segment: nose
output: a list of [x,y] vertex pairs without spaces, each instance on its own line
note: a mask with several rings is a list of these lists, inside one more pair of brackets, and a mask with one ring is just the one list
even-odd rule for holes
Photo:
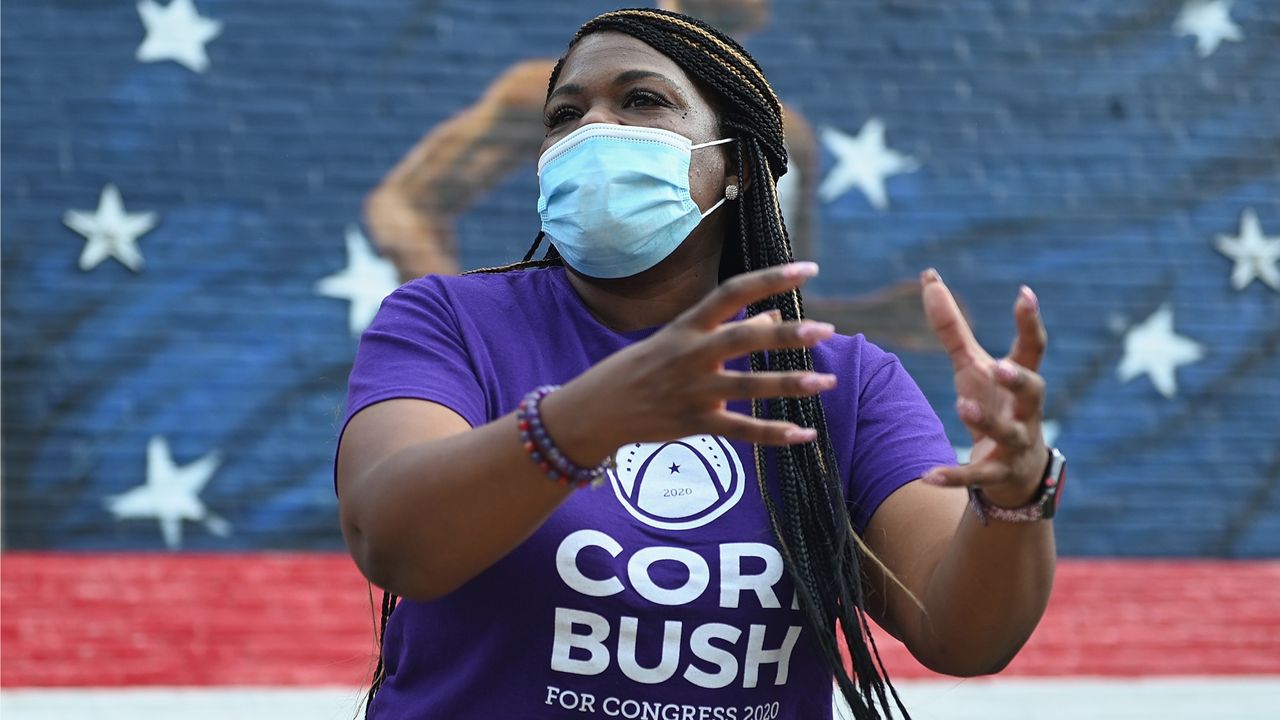
[[594,123],[623,124],[618,117],[607,104],[601,103],[594,103],[579,120],[579,127]]

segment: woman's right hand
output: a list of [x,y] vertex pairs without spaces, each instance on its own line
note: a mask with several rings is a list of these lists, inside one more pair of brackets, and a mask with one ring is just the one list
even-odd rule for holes
[[574,461],[593,464],[627,442],[661,442],[699,434],[711,434],[752,443],[783,445],[813,441],[816,431],[792,423],[759,419],[726,409],[729,400],[813,395],[836,387],[836,376],[817,372],[742,372],[724,369],[726,361],[764,350],[811,347],[833,335],[833,325],[814,321],[782,322],[776,312],[728,323],[745,306],[798,287],[819,272],[816,263],[799,262],[746,273],[729,279],[652,336],[611,355],[543,401],[543,417],[549,433]]

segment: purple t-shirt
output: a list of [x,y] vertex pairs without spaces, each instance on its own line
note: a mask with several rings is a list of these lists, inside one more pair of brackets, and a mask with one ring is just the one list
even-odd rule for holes
[[[704,434],[665,443],[634,443],[620,447],[606,486],[574,492],[527,541],[462,587],[434,602],[401,601],[388,624],[384,650],[388,678],[374,700],[373,717],[380,719],[607,718],[674,720],[736,720],[831,717],[831,680],[796,604],[794,590],[775,545],[757,485],[751,445]],[[512,412],[526,392],[539,385],[566,383],[603,358],[654,332],[617,333],[602,325],[589,313],[560,267],[457,277],[429,276],[409,283],[390,295],[362,339],[350,379],[347,419],[372,404],[394,398],[418,398],[448,406],[475,427]],[[816,368],[839,376],[839,386],[821,396],[850,505],[859,530],[888,494],[937,465],[955,462],[940,422],[898,360],[860,337],[835,336],[814,349]],[[732,410],[749,413],[747,403],[730,403]],[[745,371],[745,359],[728,366]]]

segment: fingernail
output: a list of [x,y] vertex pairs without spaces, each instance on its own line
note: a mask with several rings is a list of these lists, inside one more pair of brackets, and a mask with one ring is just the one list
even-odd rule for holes
[[996,364],[995,373],[997,378],[1003,381],[1010,382],[1017,378],[1018,372],[1017,368],[1009,360],[1001,360]]
[[929,485],[940,486],[944,484],[944,479],[941,473],[935,470],[932,470],[921,477],[921,481]]
[[928,268],[921,273],[920,278],[922,284],[927,284],[936,281],[941,281],[940,274],[933,268]]
[[828,338],[833,334],[835,329],[833,324],[820,322],[805,321],[800,327],[797,332],[798,336],[801,340],[806,342],[824,339]]
[[1029,307],[1034,311],[1038,312],[1039,310],[1038,298],[1028,285],[1022,285],[1020,288],[1020,299]]
[[765,314],[769,316],[775,323],[781,321],[782,315],[780,311],[776,309],[771,309],[773,310],[768,310]]
[[816,262],[806,261],[802,261],[789,264],[786,269],[786,275],[791,278],[808,277],[813,277],[819,274],[819,267]]
[[788,443],[797,443],[810,442],[816,439],[817,435],[816,430],[809,428],[797,428],[786,431],[784,438]]
[[957,411],[963,420],[971,422],[978,422],[982,420],[983,414],[980,406],[975,402],[967,398],[959,398],[956,403]]
[[809,391],[819,391],[828,390],[836,386],[837,380],[834,374],[819,373],[806,376],[802,379],[801,383],[804,388]]

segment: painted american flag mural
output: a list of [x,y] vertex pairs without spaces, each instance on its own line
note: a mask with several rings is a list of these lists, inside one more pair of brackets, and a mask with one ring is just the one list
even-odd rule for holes
[[[542,85],[531,81],[582,21],[613,3],[452,1],[51,0],[0,5],[0,200],[3,421],[0,690],[4,717],[352,717],[368,674],[373,630],[369,591],[341,548],[330,463],[355,341],[385,294],[411,272],[370,193],[414,175],[429,234],[460,269],[497,264],[521,256],[536,230],[534,158]],[[949,366],[922,330],[910,283],[919,269],[935,265],[961,297],[983,344],[1000,351],[1010,338],[1009,308],[1021,281],[1038,291],[1051,336],[1046,431],[1071,459],[1071,480],[1057,530],[1063,565],[1044,625],[1000,680],[963,682],[932,677],[886,639],[888,665],[918,717],[1273,717],[1280,704],[1280,6],[1271,0],[1148,0],[1035,3],[1024,0],[729,1],[683,3],[743,36],[788,106],[793,166],[784,198],[801,253],[822,263],[810,310],[896,350],[939,409],[962,456],[967,436],[953,413]],[[484,167],[438,148],[485,148],[501,160]]]

